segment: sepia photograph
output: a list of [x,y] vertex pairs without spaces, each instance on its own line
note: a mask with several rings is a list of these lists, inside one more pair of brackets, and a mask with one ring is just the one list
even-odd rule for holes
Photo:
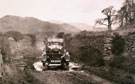
[[135,0],[0,0],[0,84],[135,84]]

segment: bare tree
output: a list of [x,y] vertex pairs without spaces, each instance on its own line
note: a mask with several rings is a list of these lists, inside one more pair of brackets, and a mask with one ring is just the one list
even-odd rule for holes
[[106,17],[101,19],[97,19],[95,23],[97,24],[95,25],[100,24],[98,25],[103,25],[107,26],[108,30],[111,31],[112,29],[113,20],[114,22],[115,18],[112,16],[116,16],[114,15],[116,12],[116,10],[113,10],[113,6],[109,6],[111,7],[108,7],[104,9],[101,11]]

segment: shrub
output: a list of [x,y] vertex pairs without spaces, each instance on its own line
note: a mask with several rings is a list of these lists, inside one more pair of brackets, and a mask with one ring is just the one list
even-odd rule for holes
[[133,73],[135,73],[135,64],[134,61],[135,63],[135,58],[130,57],[132,58],[126,57],[125,56],[125,60],[121,63],[121,68],[128,72]]
[[25,81],[29,82],[27,83],[30,84],[44,84],[44,83],[40,81],[33,76],[30,71],[26,71],[24,77]]
[[16,40],[14,41],[18,41],[24,38],[24,35],[22,33],[15,31],[10,31],[4,34],[4,35],[8,37],[12,37]]
[[115,55],[121,55],[122,54],[124,50],[125,42],[123,38],[121,37],[123,36],[118,36],[120,35],[116,33],[115,36],[112,41],[112,53]]
[[1,53],[3,57],[3,61],[6,62],[10,62],[11,61],[11,57],[12,55],[10,51],[10,44],[6,36],[2,36],[1,43]]
[[63,32],[59,32],[56,37],[59,38],[63,38],[65,33]]
[[80,60],[87,65],[94,66],[102,66],[103,64],[102,53],[97,49],[90,46],[91,47],[84,46],[86,47],[81,48],[80,51],[81,53]]
[[9,65],[4,65],[4,68],[5,72],[2,78],[1,80],[0,78],[0,84],[44,84],[41,82],[32,75],[31,72],[27,71],[23,71],[23,72],[19,70],[18,70],[17,66],[16,68],[14,64],[7,64]]
[[135,65],[134,61],[135,63],[135,58],[130,57],[126,57],[119,55],[121,56],[115,56],[111,59],[109,63],[111,67],[113,67],[125,70],[126,71],[131,73],[135,73]]
[[32,41],[32,44],[30,45],[35,46],[36,44],[36,35],[34,34],[26,34],[26,36],[31,37]]
[[120,55],[121,56],[115,56],[110,60],[109,64],[111,67],[115,67],[120,68],[122,67],[122,63],[127,59],[125,57]]
[[132,76],[128,73],[127,73],[124,71],[120,69],[108,67],[91,67],[84,69],[87,70],[89,72],[97,75],[110,81],[115,82],[112,84],[135,84],[135,81],[133,76]]
[[23,61],[26,63],[25,70],[32,69],[34,69],[33,64],[35,62],[40,60],[36,58],[40,56],[41,56],[42,52],[42,51],[35,48],[33,49],[25,49],[23,54],[24,58]]

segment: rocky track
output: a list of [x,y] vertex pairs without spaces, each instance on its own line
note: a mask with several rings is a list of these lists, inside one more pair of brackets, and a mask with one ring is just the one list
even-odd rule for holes
[[38,80],[42,82],[40,83],[47,84],[114,84],[109,82],[108,81],[94,75],[86,73],[87,72],[77,71],[62,71],[60,70],[56,71],[52,70],[48,70],[46,71],[40,71],[42,72],[34,71],[30,71],[30,72],[32,75],[33,76]]

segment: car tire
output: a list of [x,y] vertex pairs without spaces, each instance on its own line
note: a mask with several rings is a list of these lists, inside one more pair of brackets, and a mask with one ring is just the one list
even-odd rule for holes
[[43,71],[50,69],[49,68],[49,62],[47,61],[45,62],[44,63],[44,67]]

